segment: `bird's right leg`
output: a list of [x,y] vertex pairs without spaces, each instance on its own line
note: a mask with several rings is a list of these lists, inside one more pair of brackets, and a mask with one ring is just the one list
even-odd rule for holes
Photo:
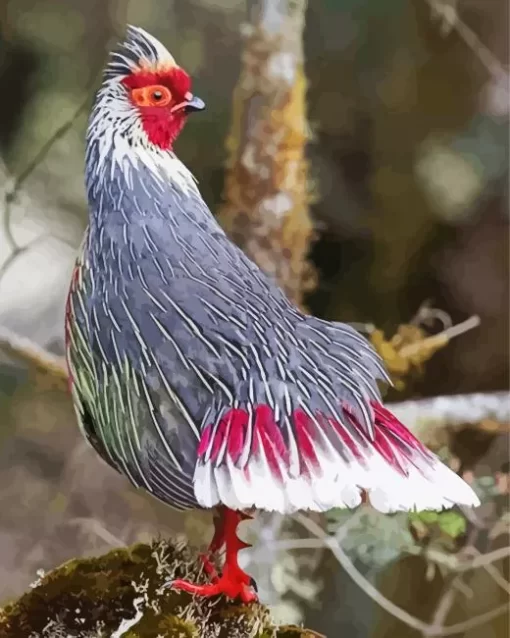
[[218,537],[220,542],[224,541],[226,548],[226,554],[225,561],[221,575],[211,583],[205,585],[201,585],[182,579],[173,580],[169,585],[173,588],[182,590],[199,596],[208,597],[223,594],[232,599],[240,598],[245,603],[257,601],[256,585],[252,578],[239,567],[238,560],[238,551],[250,546],[238,538],[236,532],[238,524],[250,516],[242,512],[231,510],[225,507],[220,512],[223,526],[223,533],[219,532]]
[[216,569],[211,559],[212,555],[220,551],[225,544],[225,528],[224,519],[219,512],[213,516],[214,530],[214,534],[207,550],[208,551],[199,555],[206,572],[213,582],[217,581],[219,577]]
[[[200,554],[200,558],[206,572],[213,582],[216,582],[219,578],[218,572],[211,559],[211,557],[222,549],[226,545],[225,532],[225,519],[223,515],[223,507],[213,516],[214,532],[213,537],[206,552]],[[252,518],[251,514],[243,513],[240,514],[241,520],[248,520]]]

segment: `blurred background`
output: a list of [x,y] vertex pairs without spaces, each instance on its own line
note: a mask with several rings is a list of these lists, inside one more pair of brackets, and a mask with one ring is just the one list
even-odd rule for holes
[[[392,401],[509,389],[508,4],[505,0],[322,0],[286,2],[274,0],[2,0],[0,8],[0,326],[55,355],[63,354],[63,313],[70,273],[87,217],[83,183],[84,136],[87,110],[107,52],[128,23],[142,26],[162,40],[194,79],[194,92],[206,101],[207,111],[191,119],[175,149],[197,177],[205,199],[241,245],[248,243],[236,225],[236,216],[252,213],[240,209],[234,186],[241,184],[235,125],[246,97],[254,24],[263,31],[263,11],[294,12],[289,32],[281,31],[307,80],[307,91],[287,93],[296,111],[280,111],[305,132],[293,142],[306,157],[291,244],[302,247],[289,258],[301,275],[285,289],[311,312],[325,318],[374,323],[390,337],[412,318],[425,300],[444,312],[435,315],[439,324],[479,315],[481,326],[455,339],[387,397]],[[379,518],[371,511],[353,521],[342,512],[314,524],[337,535],[356,575],[352,577],[321,541],[299,544],[299,537],[314,534],[303,521],[288,525],[272,517],[261,517],[252,534],[259,549],[273,543],[274,554],[260,592],[282,620],[302,622],[324,634],[363,637],[439,635],[504,637],[509,623],[500,607],[508,601],[508,428],[494,421],[481,427],[482,415],[437,444],[456,468],[470,474],[487,499],[479,521],[459,516],[446,534],[447,523],[398,517]],[[103,552],[115,546],[184,531],[193,543],[202,543],[211,533],[209,516],[177,514],[132,488],[96,456],[80,437],[62,380],[0,355],[0,604],[25,591],[40,569],[48,570],[69,558]],[[411,626],[367,593],[371,587],[432,627],[432,634]],[[468,548],[478,556],[498,551],[497,558],[460,572],[452,568]],[[466,626],[450,634],[441,633],[442,625],[466,622]],[[269,243],[285,248],[285,232]],[[286,286],[283,268],[272,273]],[[437,561],[422,554],[433,545]],[[469,624],[469,617],[483,614],[488,618]],[[262,561],[256,549],[245,560]]]

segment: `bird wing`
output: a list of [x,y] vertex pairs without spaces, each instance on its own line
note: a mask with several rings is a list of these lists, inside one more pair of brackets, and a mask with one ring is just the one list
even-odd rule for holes
[[[158,358],[152,355],[158,350],[155,342],[153,351],[145,346],[134,326],[132,313],[122,316],[118,310],[111,310],[104,297],[108,287],[93,279],[87,260],[87,251],[83,250],[77,260],[67,304],[66,323],[67,356],[70,375],[70,385],[79,425],[85,437],[106,462],[129,479],[135,486],[145,488],[155,496],[178,509],[198,507],[192,485],[199,431],[191,420],[192,428],[183,428],[182,424],[190,421],[189,413],[179,401],[168,374],[163,372]],[[119,322],[125,326],[121,332]]]
[[[305,509],[323,511],[336,507],[356,507],[367,492],[373,505],[382,511],[443,508],[458,503],[472,505],[478,502],[472,490],[414,437],[382,404],[377,381],[389,381],[382,362],[366,339],[350,326],[303,315],[254,267],[241,261],[237,270],[216,277],[210,286],[212,294],[201,304],[218,316],[218,304],[228,304],[219,314],[216,326],[199,321],[203,339],[218,346],[218,356],[201,359],[197,364],[216,391],[200,424],[202,434],[197,453],[198,459],[194,477],[195,494],[200,505],[210,507],[222,503],[234,509],[258,508],[283,512]],[[249,285],[243,286],[233,274],[244,270],[249,272]],[[192,317],[194,304],[182,298],[181,311]],[[228,302],[224,297],[239,290],[239,297]],[[193,299],[200,302],[202,291],[198,288]]]
[[384,379],[384,373],[377,355],[360,335],[347,325],[327,323],[311,317],[291,313],[272,328],[275,332],[272,342],[261,334],[258,340],[244,346],[236,344],[238,360],[245,359],[246,381],[239,382],[234,397],[217,399],[203,420],[195,479],[195,492],[200,503],[209,507],[221,502],[234,509],[256,507],[283,512],[307,509],[323,511],[336,507],[355,507],[361,502],[363,489],[375,488],[378,478],[388,474],[387,486],[409,476],[409,464],[420,458],[425,463],[431,455],[382,407],[376,378]]

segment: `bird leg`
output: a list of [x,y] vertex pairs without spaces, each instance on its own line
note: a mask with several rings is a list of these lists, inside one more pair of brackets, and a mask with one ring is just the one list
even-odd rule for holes
[[220,550],[225,544],[224,520],[221,514],[213,516],[214,530],[214,534],[206,553],[200,553],[200,558],[206,572],[213,582],[216,582],[219,578],[216,568],[211,560],[211,556]]
[[232,599],[240,598],[243,602],[247,603],[258,600],[254,590],[256,586],[254,580],[239,567],[238,560],[238,551],[251,546],[237,537],[237,528],[239,523],[252,517],[242,512],[231,510],[225,507],[220,510],[220,517],[215,522],[215,533],[209,549],[209,554],[225,545],[226,551],[225,561],[221,575],[217,575],[208,555],[201,557],[206,570],[213,580],[210,584],[200,585],[183,580],[176,580],[171,583],[172,588],[180,589],[199,596],[208,597],[223,594]]

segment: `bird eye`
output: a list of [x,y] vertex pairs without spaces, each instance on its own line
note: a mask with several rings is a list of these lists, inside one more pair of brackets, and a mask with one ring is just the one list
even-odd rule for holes
[[139,107],[160,106],[167,106],[172,100],[172,95],[170,91],[167,87],[160,85],[154,85],[133,89],[131,92],[131,98],[135,105]]

